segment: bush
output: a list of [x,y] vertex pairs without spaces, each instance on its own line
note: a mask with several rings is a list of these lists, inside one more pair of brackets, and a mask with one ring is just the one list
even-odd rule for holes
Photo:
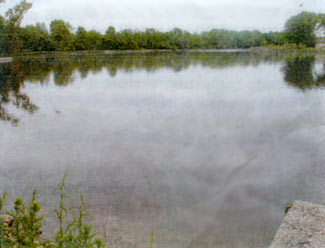
[[18,197],[14,202],[13,210],[3,211],[6,198],[6,194],[0,196],[0,215],[5,214],[12,219],[11,224],[5,223],[0,217],[0,248],[10,248],[14,247],[19,248],[46,248],[102,248],[105,246],[103,240],[96,238],[97,234],[92,232],[92,226],[88,225],[84,223],[84,218],[87,214],[84,211],[84,205],[83,196],[80,194],[80,205],[69,209],[66,208],[64,200],[69,196],[65,192],[65,182],[67,175],[66,173],[62,180],[58,185],[58,190],[60,198],[59,207],[53,211],[55,211],[59,224],[59,229],[55,234],[54,240],[42,240],[40,236],[42,232],[41,230],[44,217],[40,215],[40,203],[36,201],[36,191],[35,189],[28,205],[22,200],[24,199]]

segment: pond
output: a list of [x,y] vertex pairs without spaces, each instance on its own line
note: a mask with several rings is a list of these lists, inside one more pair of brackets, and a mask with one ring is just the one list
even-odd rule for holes
[[57,185],[67,171],[67,190],[72,199],[78,199],[80,193],[84,194],[86,210],[93,216],[90,220],[100,234],[107,236],[111,247],[148,247],[152,232],[154,236],[154,247],[178,248],[221,247],[268,247],[284,216],[285,203],[298,199],[325,204],[325,78],[324,57],[311,55],[287,56],[238,51],[230,52],[163,52],[136,54],[44,54],[16,57],[13,62],[0,64],[0,192],[7,192],[12,200],[16,196],[30,197],[35,187],[45,212],[53,216],[45,220],[45,233],[49,234],[57,225],[52,210],[58,206]]

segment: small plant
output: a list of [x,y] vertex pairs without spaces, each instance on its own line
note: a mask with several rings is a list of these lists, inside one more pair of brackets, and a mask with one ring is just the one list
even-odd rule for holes
[[10,220],[10,225],[6,223],[0,217],[0,248],[85,248],[104,248],[105,244],[102,239],[96,238],[97,234],[92,232],[92,226],[84,223],[84,219],[87,215],[84,211],[84,202],[82,193],[80,196],[80,205],[76,207],[68,208],[65,205],[65,199],[70,197],[65,192],[65,184],[67,172],[58,186],[58,190],[60,199],[58,209],[54,209],[59,223],[59,229],[56,233],[53,241],[45,240],[41,240],[40,236],[42,232],[41,229],[42,228],[43,216],[40,216],[40,212],[41,208],[39,202],[36,201],[36,190],[34,190],[31,200],[27,205],[22,198],[16,198],[13,208],[9,211],[4,211],[4,204],[7,194],[0,195],[0,213],[1,217],[8,217]]
[[[3,241],[5,237],[3,224],[2,219],[1,217],[0,219],[0,247],[3,247]],[[0,195],[0,215],[4,214],[3,213],[4,204],[6,199],[7,194],[5,193],[2,195]]]
[[285,214],[287,214],[291,208],[292,208],[293,204],[292,202],[287,202],[285,206]]
[[[96,238],[97,233],[92,233],[92,226],[84,224],[84,217],[88,215],[84,213],[84,202],[82,193],[80,196],[80,205],[77,207],[72,207],[71,209],[67,209],[64,203],[64,199],[70,197],[64,192],[65,188],[65,181],[68,174],[65,174],[62,181],[58,185],[58,189],[60,196],[60,200],[59,209],[56,209],[55,212],[59,221],[59,230],[55,237],[55,247],[62,248],[68,247],[71,248],[104,248],[104,242],[100,239]],[[64,225],[65,218],[69,218],[69,214],[72,214],[72,221],[68,224]],[[76,209],[78,210],[76,214]]]
[[59,231],[57,232],[54,240],[58,247],[63,247],[65,240],[64,242],[65,237],[64,232],[63,221],[68,211],[65,207],[64,203],[64,199],[68,197],[64,192],[65,186],[65,182],[67,175],[67,173],[66,172],[62,180],[58,185],[59,197],[60,197],[59,208],[54,210],[55,213],[59,222]]
[[153,248],[154,238],[154,232],[152,229],[150,237],[150,241],[149,248]]
[[9,211],[3,211],[4,203],[6,197],[5,193],[0,199],[0,214],[5,213],[7,218],[12,221],[9,223],[2,222],[2,217],[1,220],[1,233],[0,240],[1,248],[17,247],[18,248],[23,247],[32,248],[43,247],[47,247],[47,242],[41,241],[40,237],[43,217],[39,215],[41,209],[39,204],[36,200],[36,190],[34,190],[30,203],[27,206],[21,198],[16,198],[13,209]]

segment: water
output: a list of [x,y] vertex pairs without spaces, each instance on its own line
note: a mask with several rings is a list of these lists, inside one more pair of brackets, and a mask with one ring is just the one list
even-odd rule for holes
[[47,236],[57,225],[53,218],[53,208],[57,207],[58,200],[55,188],[65,172],[69,171],[67,191],[76,200],[80,192],[85,195],[87,210],[94,216],[91,220],[101,235],[107,234],[112,247],[148,247],[152,230],[156,247],[180,248],[219,247],[268,247],[284,216],[285,203],[299,199],[325,204],[325,151],[324,56],[299,56],[261,55],[237,51],[224,53],[204,52],[101,55],[42,55],[16,58],[12,63],[0,64],[0,190],[8,192],[10,196],[29,196],[36,187],[45,214],[52,216],[44,222]]

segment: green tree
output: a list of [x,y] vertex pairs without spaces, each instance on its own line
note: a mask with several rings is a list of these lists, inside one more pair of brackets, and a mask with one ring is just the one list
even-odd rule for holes
[[103,49],[107,50],[111,50],[119,48],[117,47],[116,32],[114,27],[110,26],[106,31],[104,36],[103,39]]
[[[22,42],[19,38],[20,25],[25,13],[32,7],[32,4],[26,1],[27,0],[23,0],[12,8],[7,11],[5,17],[0,17],[0,24],[1,28],[0,33],[0,47],[1,53],[12,53],[16,52],[20,50],[22,46]],[[4,2],[4,0],[0,0],[0,4]]]
[[271,32],[263,34],[264,37],[267,43],[267,44],[274,45],[283,45],[285,43],[285,39],[283,33],[281,32]]
[[103,42],[103,38],[101,34],[98,32],[94,30],[90,30],[92,31],[87,32],[87,36],[88,50],[98,50],[102,49]]
[[87,38],[87,32],[85,28],[79,26],[75,34],[75,36],[74,45],[76,50],[86,50],[88,49]]
[[53,43],[55,50],[60,51],[69,51],[74,50],[74,43],[73,45],[74,37],[72,31],[72,27],[69,23],[62,20],[55,20],[51,22],[50,27],[50,36],[51,40]]
[[35,25],[28,25],[20,31],[20,39],[22,40],[23,44],[23,49],[29,51],[45,51],[50,49],[50,45],[49,34],[44,23],[38,23]]
[[18,4],[13,7],[6,12],[6,16],[10,24],[16,27],[19,27],[23,18],[24,15],[32,6],[33,5],[25,0],[23,0]]
[[317,16],[315,13],[307,12],[301,12],[301,13],[290,18],[285,24],[285,29],[284,31],[286,40],[288,43],[303,44],[307,46],[308,47],[314,47],[316,42],[315,28],[317,23]]

